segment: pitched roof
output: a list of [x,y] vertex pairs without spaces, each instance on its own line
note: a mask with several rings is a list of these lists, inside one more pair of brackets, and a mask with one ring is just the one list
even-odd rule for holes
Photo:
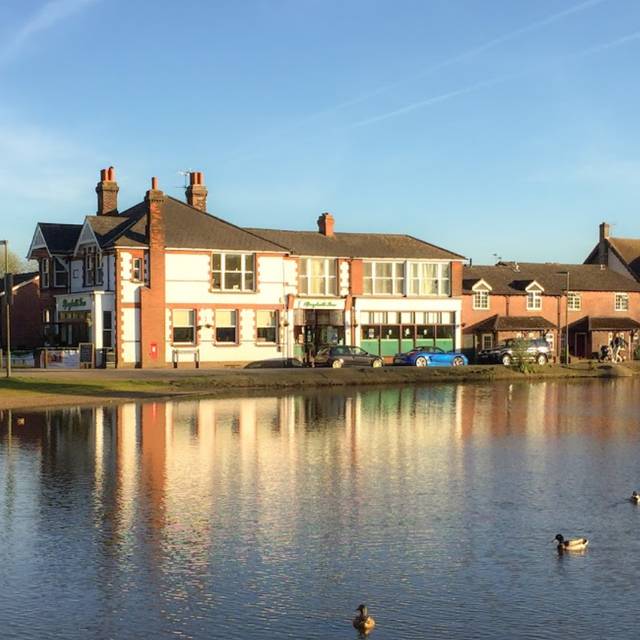
[[[39,277],[39,271],[30,272],[14,274],[13,279],[13,288],[21,286]],[[0,277],[0,294],[4,296],[4,277]]]
[[640,328],[640,323],[629,317],[603,317],[585,316],[585,317],[570,324],[574,328],[585,324],[587,331],[612,331],[635,330]]
[[609,243],[616,251],[626,264],[637,277],[640,278],[640,239],[609,237],[608,239]]
[[38,224],[49,250],[50,254],[69,254],[73,252],[79,235],[83,225],[81,224],[72,224],[42,223]]
[[103,215],[87,216],[86,220],[91,227],[102,249],[112,246],[146,246],[147,242],[146,235],[146,207],[144,202],[140,202],[127,210],[117,215]]
[[555,325],[544,317],[536,316],[509,316],[495,315],[467,328],[469,330],[477,331],[481,330],[490,331],[509,331],[532,330],[543,330],[555,328]]
[[278,243],[255,233],[251,230],[241,228],[211,214],[206,213],[170,196],[166,196],[163,208],[165,227],[165,243],[167,247],[178,248],[200,248],[228,250],[260,251],[284,253],[288,249]]
[[318,232],[248,228],[249,231],[287,248],[292,254],[312,256],[379,258],[402,258],[456,260],[464,259],[465,257],[408,235],[363,233],[349,233],[337,232],[332,236],[326,236]]
[[640,291],[640,283],[607,268],[602,269],[600,265],[584,264],[538,263],[503,263],[491,266],[465,266],[463,270],[463,293],[471,293],[474,285],[480,280],[486,281],[492,288],[492,293],[502,295],[525,295],[527,286],[535,280],[543,287],[545,295],[562,295],[567,286],[567,277],[564,273],[569,272],[569,291]]

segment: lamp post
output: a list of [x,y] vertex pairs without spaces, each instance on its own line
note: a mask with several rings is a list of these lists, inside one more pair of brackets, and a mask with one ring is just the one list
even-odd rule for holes
[[558,273],[559,275],[566,275],[565,295],[565,365],[569,365],[569,321],[568,323],[569,315],[569,301],[568,297],[570,284],[570,271],[563,271]]
[[11,292],[9,291],[11,283],[11,278],[9,278],[9,247],[8,240],[0,240],[0,245],[3,245],[5,249],[5,272],[4,277],[5,281],[4,292],[5,303],[6,345],[6,377],[10,379],[11,373],[11,351],[10,347],[11,341],[10,312],[10,302]]

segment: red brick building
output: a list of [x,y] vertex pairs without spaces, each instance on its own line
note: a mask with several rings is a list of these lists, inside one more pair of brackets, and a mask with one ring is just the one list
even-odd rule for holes
[[[31,349],[42,345],[43,335],[43,329],[40,311],[40,301],[39,276],[38,272],[14,274],[13,299],[11,310],[11,346],[13,350]],[[0,281],[0,296],[2,311],[0,321],[0,342],[2,349],[6,350],[6,318],[4,310],[4,280],[3,277]]]
[[568,325],[570,355],[580,358],[594,357],[603,345],[609,344],[615,335],[621,335],[627,343],[626,356],[630,357],[639,343],[640,332],[640,283],[603,265],[576,265],[570,264],[501,262],[494,266],[466,266],[463,273],[463,348],[472,358],[477,352],[514,337],[534,338],[545,337],[551,344],[557,360],[562,352]]

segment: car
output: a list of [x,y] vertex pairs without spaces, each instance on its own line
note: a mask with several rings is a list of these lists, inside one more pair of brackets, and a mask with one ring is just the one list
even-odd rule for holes
[[297,358],[271,358],[273,359],[268,359],[251,362],[245,365],[244,369],[255,369],[278,368],[301,368],[306,366],[302,361]]
[[482,363],[499,363],[508,366],[523,359],[541,365],[548,363],[552,358],[552,352],[550,343],[543,338],[537,339],[522,339],[515,338],[506,340],[504,343],[493,348],[480,351],[478,355],[478,361]]
[[314,361],[316,367],[327,367],[338,368],[352,366],[366,366],[378,368],[383,366],[383,361],[381,357],[367,352],[359,347],[353,346],[337,345],[339,346],[329,346],[321,348],[317,353]]
[[394,365],[423,367],[432,366],[460,366],[469,364],[466,356],[460,352],[452,351],[446,352],[440,348],[432,346],[425,346],[423,347],[417,347],[406,353],[400,353],[395,356],[393,362]]

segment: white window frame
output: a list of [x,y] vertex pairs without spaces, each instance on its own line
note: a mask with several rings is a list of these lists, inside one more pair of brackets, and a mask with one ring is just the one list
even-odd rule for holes
[[[247,293],[255,292],[257,283],[256,270],[256,261],[255,254],[251,253],[233,252],[212,252],[211,257],[211,285],[212,291],[244,292]],[[240,274],[240,286],[227,286],[227,276],[231,274]],[[227,262],[228,258],[240,258],[240,269],[231,270],[227,268]],[[219,268],[216,268],[216,259],[219,259]],[[219,274],[219,283],[216,282],[216,274]]]
[[[277,310],[266,310],[262,309],[260,310],[256,310],[256,342],[259,344],[278,344],[279,324],[279,314]],[[261,320],[260,318],[261,314],[273,314],[273,324],[261,324]],[[260,336],[260,329],[272,331],[273,330],[274,339],[270,340]]]
[[40,289],[49,289],[51,281],[50,274],[50,260],[51,259],[47,258],[42,260],[41,265],[41,276]]
[[[220,345],[239,345],[239,313],[237,309],[229,309],[216,309],[214,313],[214,343]],[[218,337],[218,329],[228,329],[233,327],[234,331],[234,340],[220,340]],[[234,324],[219,324],[220,322],[219,313],[231,313],[234,320]]]
[[132,257],[131,276],[131,280],[134,282],[144,282],[144,258],[138,257]]
[[526,308],[529,311],[538,311],[542,310],[543,302],[542,295],[543,297],[544,289],[540,284],[533,280],[525,289],[527,295]]
[[[408,275],[408,295],[412,296],[429,297],[449,297],[451,294],[451,263],[447,262],[423,262],[409,261],[407,271]],[[435,267],[435,277],[429,277],[426,267]],[[427,288],[427,283],[435,283],[435,292],[432,287]]]
[[567,307],[569,311],[581,311],[581,294],[577,292],[569,291],[567,294]]
[[[197,340],[197,334],[196,319],[197,313],[195,309],[185,308],[187,309],[173,309],[171,318],[172,322],[171,341],[173,345],[195,345]],[[191,328],[193,332],[193,336],[192,340],[183,341],[183,340],[175,340],[175,328]],[[176,312],[185,312],[191,314],[190,318],[191,320],[190,324],[184,324],[176,325]]]
[[490,300],[489,296],[490,292],[485,289],[481,289],[473,291],[472,308],[475,310],[490,310]]
[[484,333],[486,334],[481,334],[480,339],[480,346],[481,350],[493,349],[494,337],[492,333]]
[[[304,257],[300,259],[300,268],[298,280],[299,295],[310,296],[334,296],[338,295],[338,286],[337,288],[338,277],[337,260],[334,258]],[[314,276],[312,267],[315,263],[322,266],[322,273]],[[313,290],[312,283],[317,282],[321,283],[320,292]]]
[[629,311],[629,297],[628,293],[620,292],[616,292],[614,295],[614,311]]
[[[364,261],[364,295],[381,296],[404,296],[405,288],[406,263],[403,261]],[[386,276],[380,275],[383,269],[383,265],[391,265],[391,276]],[[387,281],[391,281],[391,292],[383,291],[380,285]]]
[[[64,262],[58,258],[54,257],[53,260],[53,287],[55,288],[68,287],[68,270]],[[66,282],[60,283],[58,278],[60,274],[66,274],[66,279],[65,277]]]

